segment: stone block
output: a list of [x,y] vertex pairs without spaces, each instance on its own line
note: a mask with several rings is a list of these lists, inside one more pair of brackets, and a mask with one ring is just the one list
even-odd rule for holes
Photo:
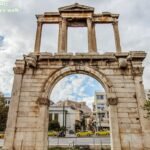
[[35,83],[25,82],[22,86],[22,88],[27,87],[32,87],[30,88],[34,87],[32,88],[36,87],[40,87],[44,84],[42,83]]
[[17,122],[23,122],[21,123],[26,122],[31,122],[32,123],[37,122],[38,118],[39,117],[18,117],[17,120]]
[[118,103],[136,103],[136,99],[134,98],[118,98]]
[[33,74],[35,75],[24,75],[23,79],[45,79],[49,76],[47,75],[37,75]]
[[128,93],[120,92],[116,92],[117,97],[120,98],[135,98],[135,93],[134,92],[132,93],[133,92]]
[[19,106],[21,107],[26,106],[24,107],[33,106],[37,106],[37,103],[33,101],[20,101]]
[[39,116],[38,111],[24,112],[26,111],[19,111],[18,113],[18,117],[38,117]]
[[36,112],[36,114],[39,110],[39,106],[29,106],[25,107],[27,106],[21,106],[23,107],[20,106],[18,110],[20,113],[20,111],[23,112],[21,111],[30,112]]
[[[119,130],[121,134],[124,133],[124,134],[127,133],[131,133],[132,132],[130,126],[130,124],[126,125],[127,124],[120,124],[119,126]],[[128,127],[128,125],[129,125],[129,126]]]
[[118,120],[120,124],[125,124],[123,123],[127,124],[130,124],[131,122],[131,120],[129,118],[125,117],[118,117]]
[[37,96],[38,97],[42,94],[39,92],[21,92],[20,96],[25,97],[36,97]]
[[118,117],[120,118],[123,117],[127,117],[128,118],[129,117],[128,113],[118,113]]
[[25,102],[23,101],[28,102],[32,101],[30,102],[36,102],[38,98],[38,96],[29,96],[31,97],[25,96],[21,96],[20,98],[20,102]]
[[36,128],[37,126],[37,122],[17,122],[16,124],[16,128],[19,128],[17,127],[22,128],[30,128],[28,127],[32,128]]
[[134,83],[127,83],[123,82],[125,83],[113,83],[113,86],[116,88],[135,88],[135,87]]
[[129,118],[138,118],[139,116],[140,115],[136,112],[130,112],[129,114]]
[[129,88],[124,87],[118,88],[119,87],[115,88],[115,91],[125,93],[135,93],[135,91],[136,93],[135,88],[131,87],[133,88],[127,87]]
[[118,103],[118,107],[117,105],[118,109],[119,107],[132,108],[137,108],[137,103],[131,103],[127,102],[129,103]]
[[128,107],[133,108],[137,108],[137,106],[138,108],[137,103],[128,103]]
[[130,118],[131,123],[135,124],[139,124],[140,122],[140,118],[138,118],[132,117],[134,118]]
[[44,79],[39,79],[41,80],[37,79],[23,79],[23,84],[27,82],[28,84],[28,82],[31,83],[42,83],[46,80]]
[[23,87],[21,88],[21,92],[41,92],[42,90],[42,86],[36,87],[32,87],[32,85],[29,89],[29,87]]

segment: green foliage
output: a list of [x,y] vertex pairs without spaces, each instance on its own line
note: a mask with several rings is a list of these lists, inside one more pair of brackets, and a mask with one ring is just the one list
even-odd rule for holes
[[60,125],[58,121],[56,120],[52,120],[54,121],[49,122],[49,125],[48,130],[51,131],[59,131],[60,129]]
[[4,100],[5,100],[3,95],[0,95],[0,131],[4,131],[6,127],[7,117],[8,111],[8,107],[5,106]]
[[144,105],[143,109],[147,111],[147,115],[148,116],[144,117],[150,119],[150,101],[147,100]]
[[80,125],[76,123],[75,126],[75,131],[77,132],[81,130],[81,126]]
[[60,126],[60,131],[66,131],[66,127],[62,126],[61,128]]

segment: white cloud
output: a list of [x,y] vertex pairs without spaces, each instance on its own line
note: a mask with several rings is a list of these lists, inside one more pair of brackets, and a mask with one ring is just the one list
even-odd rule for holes
[[94,96],[89,96],[91,97],[86,96],[88,97],[84,97],[81,101],[85,101],[87,106],[92,109],[90,110],[93,110],[93,108]]
[[[85,101],[90,108],[92,109],[92,104],[94,100],[94,93],[97,89],[102,90],[101,86],[96,80],[89,76],[81,74],[77,74],[73,75],[67,76],[58,82],[54,88],[51,94],[50,99],[55,102],[56,102],[60,100],[68,100],[66,99],[77,101]],[[92,91],[94,92],[91,92]]]

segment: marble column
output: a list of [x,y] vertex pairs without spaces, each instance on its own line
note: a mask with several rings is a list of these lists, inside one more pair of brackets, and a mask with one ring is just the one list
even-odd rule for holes
[[91,53],[93,52],[93,47],[92,44],[93,46],[92,41],[93,41],[92,38],[92,22],[91,18],[87,18],[87,22],[88,34],[88,52]]
[[34,51],[36,54],[40,53],[41,37],[42,35],[42,22],[37,22],[37,26],[36,37],[35,44]]
[[93,52],[97,52],[97,47],[96,38],[95,25],[93,22],[92,27],[92,42]]
[[115,40],[116,50],[119,54],[121,51],[120,38],[119,34],[118,23],[119,22],[114,22],[113,25],[114,34]]
[[66,18],[62,18],[62,20],[59,25],[59,36],[58,41],[59,39],[58,44],[58,53],[67,53],[67,31],[68,27],[67,29],[67,23]]
[[59,28],[58,41],[58,53],[62,53],[61,52],[62,47],[61,49],[62,45],[61,47],[62,44],[62,20],[59,24]]

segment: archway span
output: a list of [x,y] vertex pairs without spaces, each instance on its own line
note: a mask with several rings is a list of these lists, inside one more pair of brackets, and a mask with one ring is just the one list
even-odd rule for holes
[[104,88],[107,94],[108,93],[112,91],[112,84],[108,78],[106,78],[106,77],[102,72],[98,71],[97,71],[94,69],[90,67],[78,66],[68,66],[70,67],[66,67],[61,69],[54,73],[50,76],[49,77],[47,81],[45,82],[44,86],[43,90],[44,89],[42,96],[43,97],[49,97],[52,91],[52,90],[57,83],[59,81],[64,77],[68,75],[79,73],[79,74],[83,74],[88,75],[96,79]]

